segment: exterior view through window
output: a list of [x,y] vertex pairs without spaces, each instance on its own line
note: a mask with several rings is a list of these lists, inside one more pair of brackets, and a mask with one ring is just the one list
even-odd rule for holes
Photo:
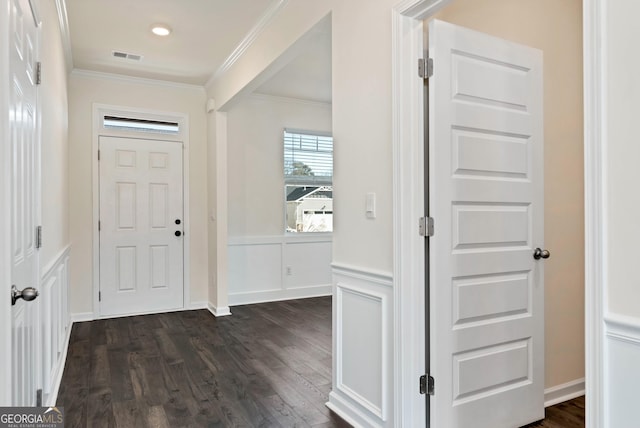
[[330,134],[310,131],[297,131],[285,129],[283,142],[284,146],[284,167],[286,231],[295,233],[316,232],[333,232],[333,187],[332,183],[333,167],[333,139]]

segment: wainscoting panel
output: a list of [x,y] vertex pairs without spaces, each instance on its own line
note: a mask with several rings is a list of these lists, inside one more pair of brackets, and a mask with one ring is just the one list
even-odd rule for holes
[[272,301],[331,295],[331,235],[320,234],[309,236],[290,235],[229,238],[229,306]]
[[607,427],[634,427],[640,419],[640,406],[638,406],[638,385],[640,385],[640,371],[638,367],[640,360],[640,318],[610,314],[605,317],[606,344],[605,349],[605,388],[609,390],[605,392],[605,419]]
[[393,423],[393,349],[393,297],[392,278],[390,274],[383,274],[342,265],[333,265],[334,296],[333,309],[333,345],[334,371],[333,388],[327,406],[356,426],[371,427],[390,427]]
[[295,288],[331,285],[331,274],[330,265],[332,254],[332,244],[330,240],[325,242],[289,242],[283,247],[284,263],[284,276],[286,288]]
[[68,309],[68,282],[69,260],[69,248],[66,248],[60,255],[46,270],[42,278],[39,300],[42,317],[40,321],[41,331],[40,337],[42,354],[41,359],[42,368],[43,400],[44,406],[54,403],[64,367],[71,325]]

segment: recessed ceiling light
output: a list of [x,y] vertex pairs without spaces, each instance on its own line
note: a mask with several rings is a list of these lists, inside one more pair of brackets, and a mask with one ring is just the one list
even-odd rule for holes
[[171,33],[171,29],[168,25],[164,24],[155,24],[151,27],[151,31],[155,34],[159,36],[167,36]]

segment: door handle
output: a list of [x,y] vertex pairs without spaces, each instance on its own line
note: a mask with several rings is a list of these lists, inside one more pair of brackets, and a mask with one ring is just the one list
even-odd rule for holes
[[26,301],[31,301],[37,298],[39,294],[38,290],[32,287],[25,287],[22,291],[18,290],[14,284],[11,289],[12,306],[16,304],[17,300],[21,298]]
[[550,253],[547,249],[543,250],[539,248],[537,248],[534,250],[533,257],[535,260],[543,259],[547,259],[550,257]]
[[182,233],[181,231],[175,231],[175,236],[179,237],[183,234]]

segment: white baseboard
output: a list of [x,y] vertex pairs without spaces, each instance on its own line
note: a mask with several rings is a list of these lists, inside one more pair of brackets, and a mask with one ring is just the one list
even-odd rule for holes
[[544,399],[545,407],[551,406],[585,395],[585,379],[582,378],[559,385],[545,389],[544,395],[545,395]]
[[317,297],[328,296],[332,295],[332,288],[331,284],[323,285],[283,289],[231,294],[229,296],[229,305],[232,306],[279,301],[297,299]]
[[216,317],[228,316],[232,314],[231,313],[229,306],[219,308],[215,306],[209,302],[207,306],[207,309]]
[[99,319],[106,319],[126,317],[132,316],[147,315],[165,313],[193,310],[208,309],[208,301],[199,301],[195,302],[191,302],[187,308],[180,308],[163,310],[145,311],[133,313],[109,315],[107,316],[97,316],[92,312],[75,313],[71,314],[71,320],[74,322],[80,322],[91,321]]
[[83,312],[81,313],[73,313],[70,315],[72,323],[79,322],[92,321],[96,319],[95,314],[92,312]]
[[43,405],[49,407],[55,406],[65,368],[68,350],[70,342],[71,333],[73,326],[73,321],[71,321],[67,329],[64,346],[59,359],[59,364],[55,376],[53,380],[53,388],[49,394],[46,401]]
[[207,309],[208,307],[208,302],[206,301],[198,301],[194,302],[191,302],[187,310],[196,310]]
[[348,400],[344,399],[332,391],[329,395],[329,400],[325,405],[331,410],[355,428],[377,428],[382,426],[373,421],[356,407],[350,404]]

